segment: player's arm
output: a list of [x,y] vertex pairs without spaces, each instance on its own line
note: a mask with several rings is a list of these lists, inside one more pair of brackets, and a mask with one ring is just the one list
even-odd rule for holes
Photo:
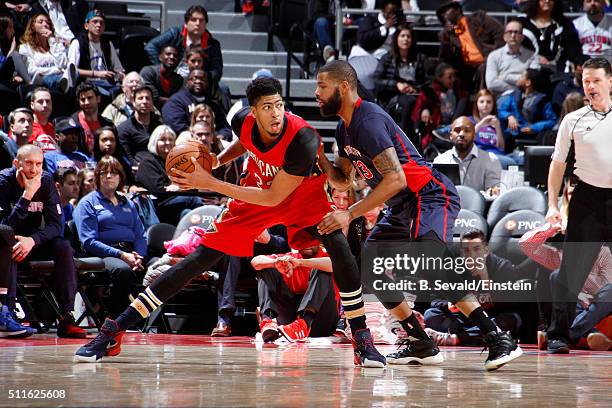
[[303,267],[307,268],[316,269],[325,272],[332,272],[332,265],[330,257],[321,257],[319,258],[312,258],[308,259],[300,258],[295,258],[291,259],[291,263],[296,267]]
[[347,210],[336,210],[327,214],[317,227],[320,234],[328,234],[338,229],[345,227],[354,219],[363,215],[370,210],[382,204],[390,198],[406,187],[406,179],[394,147],[390,147],[385,149],[373,158],[373,162],[376,168],[383,176],[381,182],[363,199],[354,204]]
[[351,220],[363,215],[374,208],[383,204],[389,199],[405,188],[407,184],[405,176],[394,147],[389,147],[373,158],[373,163],[376,168],[383,176],[382,180],[366,197],[349,207],[349,211],[351,216]]
[[257,255],[259,256],[255,256],[251,261],[251,264],[255,270],[260,270],[270,268],[275,268],[275,263],[277,259],[266,255]]
[[328,176],[328,180],[332,187],[337,190],[343,192],[348,190],[352,185],[355,175],[355,170],[350,160],[346,158],[336,155],[334,159],[333,165],[322,151],[318,157],[318,162],[321,169]]
[[234,160],[244,154],[247,151],[241,143],[239,138],[237,138],[231,142],[230,145],[221,152],[216,157],[216,163],[214,163],[214,168],[220,167]]
[[216,179],[208,173],[204,171],[207,175],[206,178],[211,180],[208,185],[202,182],[201,187],[196,186],[196,188],[209,189],[235,199],[253,204],[264,206],[275,206],[279,204],[284,200],[301,184],[303,177],[290,175],[281,169],[274,178],[269,189],[262,189],[258,187],[254,187],[240,186],[224,182]]

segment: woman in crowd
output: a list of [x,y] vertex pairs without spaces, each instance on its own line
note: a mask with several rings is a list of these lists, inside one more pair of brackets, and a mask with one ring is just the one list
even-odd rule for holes
[[29,20],[24,34],[21,39],[21,44],[19,48],[19,53],[25,57],[27,62],[27,69],[33,83],[43,85],[53,91],[67,92],[76,80],[76,67],[68,64],[66,50],[64,44],[54,36],[54,27],[52,22],[46,14],[39,13],[35,15]]
[[103,156],[97,164],[94,173],[96,189],[81,199],[75,208],[73,216],[76,224],[80,240],[85,250],[88,255],[102,258],[112,281],[111,298],[108,306],[112,316],[116,316],[130,304],[129,297],[133,284],[141,280],[147,261],[147,247],[143,226],[135,206],[127,197],[119,193],[123,190],[126,180],[126,176],[120,162],[112,156]]
[[127,184],[131,185],[134,179],[129,162],[129,160],[125,154],[121,145],[117,140],[117,132],[115,126],[105,126],[98,129],[95,133],[94,137],[93,158],[95,162],[99,162],[103,156],[107,155],[115,157],[120,162],[127,177]]
[[525,10],[527,16],[520,18],[523,28],[523,45],[527,48],[534,51],[540,56],[540,65],[553,71],[564,72],[567,60],[576,65],[582,64],[584,60],[582,49],[577,33],[571,20],[564,16],[562,0],[528,0]]
[[94,169],[86,167],[78,171],[77,177],[79,186],[79,200],[86,195],[91,192],[95,190],[94,173]]
[[417,84],[422,83],[425,75],[424,64],[425,56],[417,52],[417,47],[412,27],[407,23],[402,23],[395,32],[393,36],[391,52],[383,55],[379,62],[374,75],[376,79],[377,95],[379,102],[387,111],[392,113],[399,122],[400,127],[414,140],[414,127],[411,117],[412,110],[416,101]]
[[475,143],[480,149],[494,153],[499,158],[502,168],[506,169],[511,165],[517,165],[516,161],[503,153],[505,144],[501,124],[496,115],[496,105],[494,95],[487,89],[481,89],[476,95],[476,100],[473,106],[473,114],[469,118],[475,126]]
[[[148,145],[148,152],[142,153],[140,164],[135,176],[136,182],[143,187],[152,193],[161,192],[179,192],[179,187],[171,182],[165,170],[165,164],[166,158],[171,149],[175,146],[176,135],[172,129],[165,125],[159,125],[152,133]],[[192,209],[198,208],[203,205],[202,199],[198,197],[176,195],[172,195],[166,198],[158,198],[156,204],[157,213],[161,221],[176,225],[184,215]]]

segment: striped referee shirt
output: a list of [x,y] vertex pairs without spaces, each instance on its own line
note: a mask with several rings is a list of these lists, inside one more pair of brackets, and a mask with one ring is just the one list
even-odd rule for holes
[[574,174],[587,184],[602,188],[612,188],[612,113],[605,114],[594,112],[590,106],[586,106],[565,116],[560,125],[557,136],[554,152],[551,159],[561,162],[566,162],[572,139],[574,140],[576,161]]

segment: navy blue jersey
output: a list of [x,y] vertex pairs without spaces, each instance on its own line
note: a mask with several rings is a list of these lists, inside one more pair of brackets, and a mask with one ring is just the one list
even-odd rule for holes
[[393,147],[404,171],[408,187],[387,201],[387,205],[393,206],[404,200],[412,198],[430,181],[434,178],[431,167],[422,157],[406,135],[390,116],[379,105],[359,99],[356,103],[350,125],[346,128],[343,121],[339,122],[335,135],[339,149],[339,155],[349,159],[358,172],[371,188],[375,188],[382,180],[383,176],[375,167],[372,159],[388,148]]

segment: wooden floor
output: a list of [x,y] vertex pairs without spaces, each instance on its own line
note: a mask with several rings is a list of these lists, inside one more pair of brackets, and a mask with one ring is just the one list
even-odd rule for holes
[[[73,352],[83,341],[58,339],[52,335],[36,335],[26,340],[0,340],[0,407],[14,407],[103,406],[107,407],[158,406],[186,407],[205,406],[228,407],[342,407],[347,406],[389,408],[412,407],[575,407],[612,407],[612,352],[592,352],[578,351],[562,356],[550,356],[531,347],[524,347],[525,356],[495,372],[484,372],[485,353],[473,348],[444,348],[445,363],[437,367],[393,366],[386,369],[359,369],[353,367],[351,345],[329,344],[298,344],[282,346],[255,344],[251,338],[241,337],[217,340],[205,336],[128,334],[124,338],[124,346],[121,355],[94,364],[72,363]],[[57,390],[56,395],[64,391],[64,399],[8,398],[12,396],[43,395],[38,390]],[[380,346],[384,354],[395,350],[395,346]]]

